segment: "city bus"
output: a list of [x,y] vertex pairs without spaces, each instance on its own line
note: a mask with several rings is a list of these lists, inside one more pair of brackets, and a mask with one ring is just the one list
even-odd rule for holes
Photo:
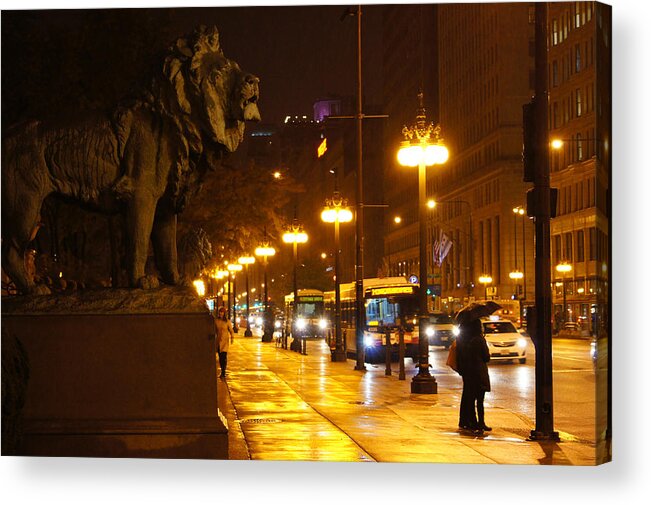
[[[400,327],[404,329],[405,356],[414,358],[418,352],[418,284],[412,284],[402,277],[390,277],[388,278],[371,278],[363,280],[365,315],[364,341],[365,361],[370,363],[383,362],[386,358],[386,332],[390,332],[391,356],[397,359]],[[355,359],[357,350],[356,333],[356,282],[340,284],[341,320],[342,334],[348,358]],[[332,325],[330,345],[334,349],[335,291],[324,292],[326,310]]]
[[285,296],[285,321],[286,327],[293,338],[310,339],[316,339],[325,338],[329,327],[324,308],[324,292],[314,289],[298,289],[296,304],[294,301],[294,297],[293,293]]
[[492,300],[501,306],[501,309],[498,309],[494,314],[499,316],[504,319],[508,319],[518,328],[522,327],[521,312],[521,307],[520,300],[507,299],[499,300]]

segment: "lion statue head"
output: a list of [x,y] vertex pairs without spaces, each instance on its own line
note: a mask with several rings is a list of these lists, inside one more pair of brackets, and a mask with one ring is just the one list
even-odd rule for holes
[[162,107],[173,116],[177,117],[183,126],[184,134],[190,138],[190,146],[193,150],[202,152],[201,144],[206,140],[222,145],[230,152],[234,152],[243,139],[245,121],[260,121],[260,114],[258,109],[259,87],[259,80],[256,76],[242,71],[237,63],[225,57],[221,48],[217,27],[207,28],[201,25],[192,35],[178,39],[170,48],[164,62],[162,74],[155,78],[155,95]]

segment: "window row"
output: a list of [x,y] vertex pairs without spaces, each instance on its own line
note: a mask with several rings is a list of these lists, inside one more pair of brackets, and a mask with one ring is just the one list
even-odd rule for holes
[[583,44],[579,43],[575,44],[573,48],[568,50],[559,59],[555,59],[548,65],[548,79],[552,87],[557,87],[568,81],[572,75],[577,74],[586,69],[594,65],[594,40],[592,37],[589,41],[585,41]]
[[569,10],[565,10],[559,17],[551,19],[550,45],[555,46],[561,43],[568,38],[568,33],[573,29],[580,28],[591,21],[593,14],[593,2],[575,2],[571,5]]
[[559,188],[557,207],[557,214],[558,216],[567,214],[595,206],[596,198],[596,190],[595,177],[586,179]]
[[[608,262],[608,235],[596,227],[592,227],[585,230],[556,234],[552,236],[553,252],[552,262],[554,266],[562,263],[576,263],[588,261]],[[558,272],[554,271],[553,276],[561,276]]]
[[553,129],[561,127],[573,119],[578,118],[590,113],[594,112],[595,102],[595,83],[591,82],[583,88],[576,88],[567,95],[555,101],[550,105],[549,116],[549,129]]

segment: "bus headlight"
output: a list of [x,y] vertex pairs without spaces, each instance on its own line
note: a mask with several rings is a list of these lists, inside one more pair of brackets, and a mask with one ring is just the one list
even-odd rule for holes
[[327,326],[327,321],[324,319],[320,319],[318,324],[320,329],[325,329]]
[[430,338],[434,336],[435,335],[435,331],[433,327],[429,326],[425,329],[425,333],[428,338]]
[[523,338],[519,338],[517,341],[517,345],[522,348],[525,348],[527,345],[527,343],[525,339]]
[[303,330],[306,328],[307,324],[306,320],[302,318],[298,318],[296,322],[296,328],[299,330]]
[[453,335],[456,337],[458,337],[460,333],[460,330],[458,326],[454,326],[452,330]]
[[365,348],[366,347],[372,347],[374,344],[375,340],[374,338],[369,336],[365,336],[364,339]]

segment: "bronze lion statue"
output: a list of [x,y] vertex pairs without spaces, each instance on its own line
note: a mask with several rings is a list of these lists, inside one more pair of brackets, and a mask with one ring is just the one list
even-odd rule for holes
[[156,265],[164,283],[176,284],[179,279],[177,262],[176,221],[189,196],[199,188],[204,177],[225,153],[234,151],[243,139],[245,120],[258,121],[259,78],[241,71],[237,63],[226,58],[221,50],[217,28],[199,27],[192,35],[178,39],[167,52],[160,70],[140,97],[120,104],[110,115],[80,118],[55,124],[36,121],[16,125],[4,132],[2,142],[2,267],[21,293],[47,292],[43,286],[36,286],[25,270],[24,252],[38,230],[43,201],[49,194],[58,194],[100,212],[125,214],[128,280],[132,287],[147,287],[145,264],[151,239]]

